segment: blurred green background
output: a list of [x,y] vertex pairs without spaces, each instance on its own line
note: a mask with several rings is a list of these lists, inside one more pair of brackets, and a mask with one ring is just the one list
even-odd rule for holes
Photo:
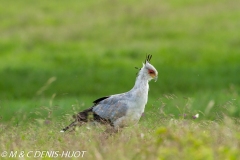
[[[33,111],[32,117],[37,117],[36,110],[42,107],[48,108],[45,114],[41,112],[42,117],[49,113],[49,107],[57,106],[58,110],[54,112],[55,116],[63,115],[70,112],[78,111],[82,107],[89,107],[92,101],[98,97],[128,91],[134,84],[137,71],[134,67],[141,67],[147,53],[153,55],[152,62],[159,72],[158,82],[150,82],[149,105],[148,110],[156,110],[151,105],[162,106],[156,99],[163,100],[166,94],[174,94],[178,98],[171,102],[165,101],[168,105],[166,112],[178,115],[175,105],[186,106],[184,97],[189,97],[191,101],[192,111],[199,111],[205,114],[210,102],[213,102],[212,112],[224,109],[235,117],[240,115],[239,103],[240,77],[240,0],[234,0],[167,0],[150,0],[128,0],[120,1],[116,0],[82,1],[73,0],[65,1],[48,0],[36,1],[27,0],[17,1],[1,1],[0,10],[0,113],[1,121],[7,121],[15,117],[29,117]],[[216,118],[216,114],[207,116]],[[227,109],[223,108],[229,104]]]

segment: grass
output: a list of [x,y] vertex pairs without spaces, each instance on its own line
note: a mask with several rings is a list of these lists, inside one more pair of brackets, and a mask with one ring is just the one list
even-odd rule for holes
[[[240,70],[239,9],[240,2],[236,0],[214,0],[180,1],[176,0],[162,1],[153,0],[150,2],[145,0],[117,1],[109,1],[105,0],[80,2],[73,0],[65,2],[43,0],[35,3],[28,0],[14,1],[1,1],[0,12],[0,109],[0,151],[21,150],[27,151],[34,150],[87,150],[85,158],[90,159],[238,159],[239,155],[239,119],[240,113],[239,104],[240,78],[239,74]],[[71,115],[92,105],[92,101],[102,96],[128,91],[133,86],[137,71],[134,67],[140,67],[145,57],[146,53],[153,54],[152,64],[156,67],[159,73],[159,77],[156,83],[150,82],[149,100],[144,115],[137,126],[127,128],[118,134],[113,135],[106,139],[101,135],[105,128],[85,126],[72,133],[60,134],[59,130],[71,121]],[[198,119],[191,118],[196,114],[200,114]]]
[[[117,134],[110,136],[106,139],[106,135],[103,134],[104,128],[97,128],[93,126],[85,126],[78,129],[74,132],[66,133],[60,133],[59,128],[63,127],[62,122],[50,121],[38,121],[30,124],[24,127],[18,126],[19,127],[5,125],[1,125],[1,151],[23,151],[27,154],[30,150],[34,152],[39,151],[57,151],[60,153],[63,151],[87,151],[84,156],[84,159],[157,159],[236,159],[240,156],[238,151],[239,149],[240,138],[239,131],[239,121],[234,122],[234,119],[224,116],[223,120],[218,122],[214,121],[196,121],[192,119],[187,120],[183,119],[161,118],[149,125],[149,123],[145,118],[140,125],[127,128]],[[41,159],[52,159],[47,156]],[[72,159],[78,159],[73,157]],[[60,154],[58,158],[60,159]]]
[[[170,115],[174,118],[180,118],[185,115],[189,118],[196,114],[200,114],[201,119],[216,120],[221,118],[223,113],[229,116],[234,117],[239,117],[239,100],[238,96],[235,91],[227,91],[223,92],[199,92],[193,95],[184,94],[180,93],[176,94],[165,94],[161,95],[157,98],[152,98],[150,92],[150,96],[147,106],[146,104],[145,115],[146,115],[151,117],[150,121],[157,120],[160,116],[165,115]],[[49,98],[34,99],[30,100],[29,99],[13,100],[3,100],[0,105],[2,113],[1,116],[1,122],[6,122],[11,121],[15,124],[19,124],[23,125],[30,121],[35,121],[35,119],[54,120],[61,119],[66,116],[72,115],[84,109],[91,107],[93,100],[97,99],[97,97],[93,98],[85,96],[85,97],[70,97],[62,95],[58,95],[54,94]],[[155,112],[158,116],[152,117],[148,113]]]
[[[174,1],[164,2],[153,1],[150,3],[146,1],[117,2],[109,3],[101,0],[97,3],[87,2],[79,4],[74,1],[68,3],[64,2],[54,2],[42,1],[38,4],[17,2],[13,6],[11,1],[5,2],[3,6],[11,6],[10,10],[1,6],[2,15],[9,15],[9,17],[2,17],[0,28],[2,32],[0,43],[1,50],[0,71],[0,96],[6,98],[33,98],[38,90],[52,77],[57,78],[44,94],[50,97],[53,93],[62,94],[67,93],[73,96],[94,95],[98,96],[125,91],[132,87],[135,77],[135,66],[140,67],[146,53],[154,54],[152,62],[159,71],[159,82],[151,85],[158,90],[152,90],[154,97],[158,97],[159,93],[186,92],[192,93],[201,90],[219,90],[228,88],[233,84],[239,90],[239,53],[239,45],[238,34],[239,18],[238,1],[221,1],[178,2]],[[122,75],[120,80],[118,74]],[[115,84],[125,87],[119,87]]]

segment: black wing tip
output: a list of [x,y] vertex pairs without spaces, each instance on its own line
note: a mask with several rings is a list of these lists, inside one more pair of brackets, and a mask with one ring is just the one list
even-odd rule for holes
[[111,96],[107,96],[99,98],[96,100],[92,102],[95,104],[96,104],[100,102],[105,99],[109,98]]
[[113,124],[110,119],[107,119],[102,117],[96,113],[93,112],[94,120],[95,121],[99,122],[103,124],[111,124],[109,125],[113,126]]
[[150,54],[147,54],[146,56],[145,63],[145,65],[148,61],[149,63],[152,57],[152,55]]

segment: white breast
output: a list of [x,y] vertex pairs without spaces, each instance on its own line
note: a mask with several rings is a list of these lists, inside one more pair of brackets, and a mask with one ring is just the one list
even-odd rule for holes
[[131,101],[128,102],[128,107],[129,107],[125,116],[120,118],[114,122],[114,124],[115,128],[120,127],[131,125],[138,123],[141,117],[143,112],[144,112],[145,106],[147,102],[148,98],[148,85],[142,88],[138,88],[137,90],[133,90],[132,93],[133,95]]

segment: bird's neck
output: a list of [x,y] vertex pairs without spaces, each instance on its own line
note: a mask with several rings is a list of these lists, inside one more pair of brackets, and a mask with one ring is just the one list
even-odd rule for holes
[[137,78],[136,79],[135,84],[132,90],[146,90],[148,92],[149,85],[148,84],[149,80],[148,80],[147,76],[146,76],[143,74],[139,74]]
[[133,98],[134,102],[138,104],[136,107],[141,109],[141,113],[144,112],[144,109],[148,99],[148,95],[149,87],[148,83],[149,81],[146,76],[140,74],[136,79],[134,87],[130,90],[131,96],[132,94],[132,100]]

